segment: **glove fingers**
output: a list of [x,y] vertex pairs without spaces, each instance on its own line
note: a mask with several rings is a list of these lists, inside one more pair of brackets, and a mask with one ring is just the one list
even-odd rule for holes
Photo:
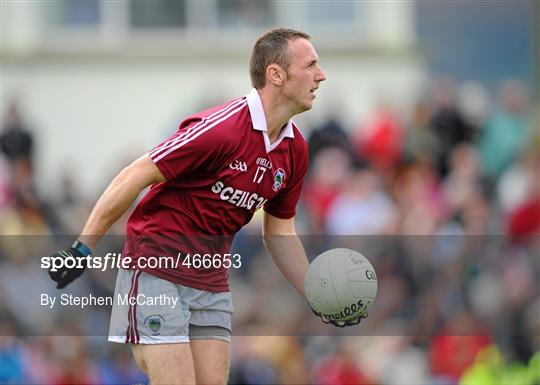
[[66,271],[64,275],[63,273],[59,281],[60,289],[63,288],[71,283],[76,279],[82,275],[83,271],[79,270],[69,270],[71,271]]
[[50,271],[49,269],[49,275],[50,277],[53,281],[58,282],[59,278],[60,271],[59,273],[58,269],[57,271]]
[[68,285],[83,274],[86,268],[84,261],[86,257],[73,247],[67,250],[63,250],[53,255],[53,258],[59,258],[64,261],[64,265],[66,260],[73,264],[75,267],[67,268],[63,266],[55,271],[49,270],[49,275],[51,279],[57,283],[57,289],[62,289]]
[[368,317],[368,313],[366,312],[354,319],[345,321],[340,321],[332,320],[327,317],[319,312],[315,310],[308,303],[308,305],[311,310],[316,316],[320,317],[324,324],[331,324],[334,326],[342,328],[349,326],[354,326],[359,324],[362,320],[363,319]]
[[[363,318],[366,318],[367,316],[366,317],[362,316],[364,317],[359,317],[351,320],[343,321],[338,321],[330,320],[327,322],[324,323],[331,323],[334,326],[342,328],[345,327],[350,326],[354,326],[359,324]],[[324,322],[324,318],[323,321]]]
[[352,320],[346,321],[346,326],[353,326],[358,325],[361,321],[362,318],[357,318]]

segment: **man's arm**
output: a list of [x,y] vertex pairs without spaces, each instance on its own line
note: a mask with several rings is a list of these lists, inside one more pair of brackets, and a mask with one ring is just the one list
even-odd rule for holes
[[[165,181],[165,178],[149,157],[144,155],[122,170],[114,179],[95,205],[79,239],[69,248],[53,254],[53,258],[82,260],[87,257],[103,236],[118,219],[131,205],[142,190],[150,184]],[[57,284],[57,289],[62,289],[84,273],[86,265],[69,268],[65,264],[59,268],[49,268],[49,275]]]
[[165,181],[166,179],[147,154],[136,160],[120,172],[113,180],[99,199],[92,211],[83,229],[82,234],[79,240],[87,245],[90,249],[94,248],[102,237],[110,228],[126,211],[132,204],[143,189],[152,184]]
[[304,283],[309,263],[303,246],[295,231],[294,218],[286,219],[281,219],[265,212],[263,224],[263,238],[266,248],[271,255],[278,268],[301,296],[305,299]]

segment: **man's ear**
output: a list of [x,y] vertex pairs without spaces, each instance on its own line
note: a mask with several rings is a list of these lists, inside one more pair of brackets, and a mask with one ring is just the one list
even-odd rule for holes
[[277,64],[270,64],[267,68],[266,73],[267,79],[273,84],[277,86],[281,86],[284,82],[286,78],[286,74],[284,70]]

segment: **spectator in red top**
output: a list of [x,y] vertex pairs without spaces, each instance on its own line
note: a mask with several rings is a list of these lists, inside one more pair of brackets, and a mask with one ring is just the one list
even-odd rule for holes
[[381,103],[372,115],[358,130],[356,141],[356,150],[357,156],[367,161],[378,170],[383,171],[393,168],[401,160],[404,144],[404,129],[402,125],[399,121],[394,110],[387,103]]
[[491,339],[489,335],[478,323],[469,311],[459,312],[455,316],[451,318],[436,336],[432,340],[429,350],[429,357],[432,374],[444,381],[450,381],[456,384],[465,370],[472,365],[477,354],[481,349],[491,344]]
[[513,237],[520,237],[540,234],[540,166],[538,154],[530,155],[524,171],[528,177],[526,191],[524,194],[524,198],[521,203],[517,205],[515,209],[510,212],[507,218],[507,233]]
[[315,367],[313,377],[315,384],[324,385],[351,385],[374,384],[362,371],[349,355],[342,352],[337,352],[337,353],[322,361]]

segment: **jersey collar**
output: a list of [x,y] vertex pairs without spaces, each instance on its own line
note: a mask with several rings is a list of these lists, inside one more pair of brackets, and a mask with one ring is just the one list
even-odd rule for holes
[[[258,92],[254,87],[250,93],[246,95],[246,97],[250,113],[253,126],[255,130],[266,132],[268,131],[266,119],[262,103]],[[282,130],[278,139],[272,146],[273,147],[277,146],[281,141],[285,137],[294,138],[293,125],[292,120],[289,120],[286,126]],[[265,138],[268,136],[266,134]]]

